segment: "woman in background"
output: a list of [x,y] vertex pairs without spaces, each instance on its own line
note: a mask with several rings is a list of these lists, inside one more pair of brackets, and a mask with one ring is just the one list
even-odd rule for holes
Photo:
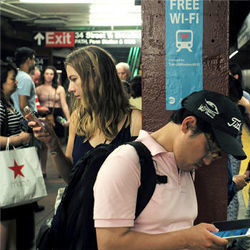
[[[28,144],[30,139],[30,134],[22,131],[22,122],[23,118],[21,114],[15,110],[14,106],[10,97],[12,93],[14,93],[17,88],[17,82],[16,78],[17,70],[12,64],[1,62],[1,71],[0,116],[0,125],[1,129],[0,142],[1,150],[5,150],[6,145],[12,147],[18,148]],[[0,216],[1,220],[0,227],[0,250],[19,249],[31,249],[32,247],[35,234],[34,219],[34,203],[25,205],[0,209]]]
[[[40,85],[36,89],[36,93],[38,97],[41,106],[48,108],[50,113],[53,113],[55,123],[54,130],[57,136],[61,139],[61,143],[65,136],[64,127],[69,126],[70,114],[69,109],[66,100],[66,96],[64,88],[60,85],[58,85],[58,76],[55,67],[51,66],[47,66],[43,71],[41,75]],[[45,178],[47,176],[46,172],[47,154],[47,148],[46,144],[43,144],[40,154],[42,171]],[[58,117],[66,117],[66,122],[62,123],[62,124],[58,121]]]

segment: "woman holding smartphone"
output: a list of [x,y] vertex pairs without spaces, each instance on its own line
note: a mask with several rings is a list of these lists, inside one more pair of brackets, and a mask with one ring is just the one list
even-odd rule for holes
[[96,46],[86,46],[75,51],[67,56],[65,63],[69,84],[68,91],[75,96],[75,107],[70,119],[69,134],[67,146],[65,155],[63,152],[54,131],[50,127],[46,128],[48,132],[42,132],[42,128],[35,122],[29,122],[29,126],[33,127],[34,135],[40,140],[45,142],[50,151],[55,165],[59,173],[68,184],[70,174],[73,167],[80,157],[93,148],[102,143],[119,145],[125,142],[130,141],[137,137],[142,126],[142,120],[141,111],[135,109],[131,109],[127,95],[118,76],[112,56],[105,50]]
[[[17,82],[16,78],[17,70],[12,64],[1,62],[1,74],[0,115],[0,123],[1,131],[0,142],[1,150],[5,150],[6,146],[18,148],[28,144],[30,139],[30,135],[22,130],[22,115],[16,111],[10,97],[12,93],[14,93],[17,87]],[[0,217],[1,221],[0,226],[0,250],[17,249],[31,249],[32,247],[35,234],[34,217],[34,203],[30,203],[30,204],[8,208],[4,208],[0,209]]]

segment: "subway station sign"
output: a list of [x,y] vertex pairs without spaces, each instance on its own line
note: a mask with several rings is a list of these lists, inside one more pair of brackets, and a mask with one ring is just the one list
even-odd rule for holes
[[36,46],[43,47],[77,47],[89,45],[97,45],[103,47],[137,47],[141,46],[141,30],[131,30],[129,31],[74,31],[76,32],[68,31],[54,31],[40,32],[36,32],[33,37]]
[[200,91],[203,87],[202,49],[203,33],[203,0],[166,0],[165,4],[166,24],[165,42],[166,54],[165,61],[166,59],[166,66],[165,70],[166,74],[166,110],[175,110],[180,108],[182,99],[194,91]]

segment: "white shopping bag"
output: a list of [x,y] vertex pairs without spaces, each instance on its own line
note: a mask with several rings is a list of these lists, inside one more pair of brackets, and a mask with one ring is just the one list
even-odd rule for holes
[[24,148],[11,150],[0,151],[0,172],[1,170],[0,179],[0,208],[12,207],[29,203],[36,201],[47,195],[46,187],[44,181],[37,153],[35,147]]

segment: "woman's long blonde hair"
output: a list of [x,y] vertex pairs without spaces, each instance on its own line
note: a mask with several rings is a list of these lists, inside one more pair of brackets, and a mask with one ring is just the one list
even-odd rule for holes
[[130,110],[130,107],[128,98],[118,76],[112,56],[105,50],[96,46],[87,46],[74,51],[68,55],[65,61],[65,66],[69,65],[72,66],[79,75],[81,79],[83,96],[82,100],[77,103],[75,112],[76,114],[77,134],[85,137],[85,141],[90,139],[94,134],[97,129],[98,129],[104,134],[106,139],[111,140],[118,134],[118,125],[123,119],[125,114],[129,114]]

